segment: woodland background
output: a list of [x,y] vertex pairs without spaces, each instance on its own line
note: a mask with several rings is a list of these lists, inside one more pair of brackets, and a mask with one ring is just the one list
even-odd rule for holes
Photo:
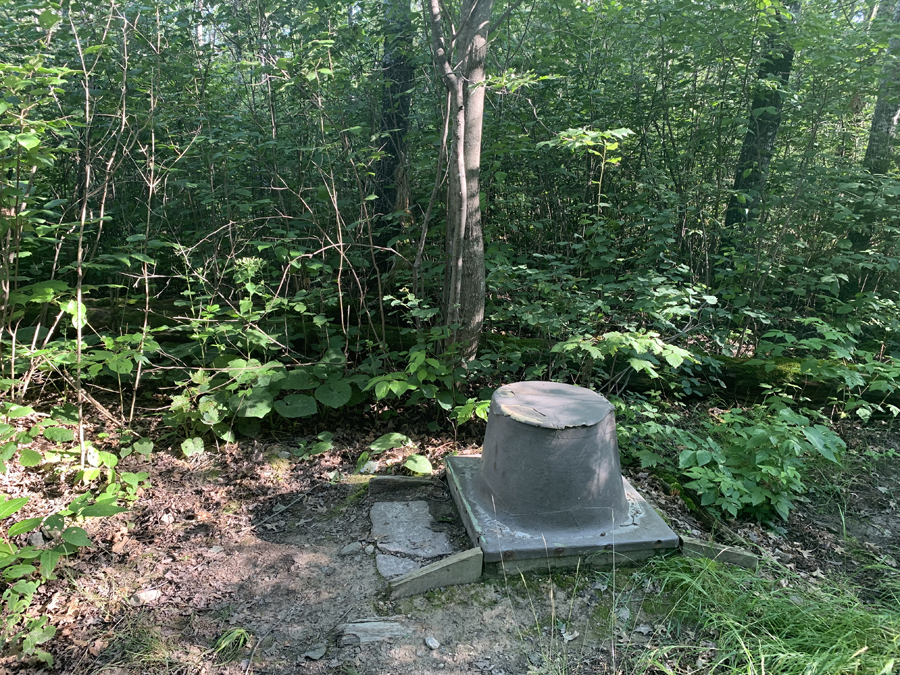
[[[682,484],[697,506],[726,517],[785,520],[805,489],[810,463],[841,461],[846,425],[891,425],[900,410],[897,121],[900,110],[900,5],[866,1],[712,2],[529,1],[519,2],[282,2],[277,0],[101,2],[1,1],[0,6],[0,312],[0,460],[64,476],[83,493],[67,507],[13,524],[3,551],[7,596],[6,640],[30,639],[33,652],[53,628],[22,613],[59,558],[89,544],[83,518],[113,516],[135,498],[147,475],[120,471],[126,455],[168,448],[189,458],[238,439],[298,428],[311,433],[303,455],[331,450],[330,426],[350,409],[417,420],[435,432],[484,416],[492,389],[516,379],[551,379],[592,387],[616,401],[625,458]],[[136,419],[162,415],[169,429],[152,438],[126,435],[115,448],[85,435],[84,420],[100,416],[127,428]],[[354,459],[360,469],[409,440],[397,433]],[[26,534],[59,531],[54,547],[23,545]],[[416,453],[404,465],[412,472],[431,472],[430,459]],[[32,497],[8,497],[1,513],[10,517]]]

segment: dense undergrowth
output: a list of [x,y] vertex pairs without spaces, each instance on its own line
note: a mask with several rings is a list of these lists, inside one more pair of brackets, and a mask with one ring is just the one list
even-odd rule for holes
[[[893,419],[900,411],[896,223],[897,174],[873,175],[859,166],[868,93],[878,84],[889,32],[861,2],[848,26],[827,2],[806,3],[795,35],[801,72],[785,94],[788,125],[759,219],[726,231],[723,208],[732,195],[721,171],[739,142],[752,89],[746,80],[768,37],[771,6],[674,4],[664,22],[654,6],[567,2],[513,18],[492,46],[506,70],[490,82],[484,156],[486,317],[477,357],[462,363],[443,314],[443,206],[434,203],[435,150],[442,136],[441,102],[422,35],[414,38],[417,91],[397,209],[375,215],[385,130],[373,119],[383,97],[377,62],[383,18],[371,3],[195,7],[178,2],[61,4],[0,1],[0,390],[0,461],[59,475],[85,491],[67,510],[9,523],[1,552],[6,606],[3,640],[37,656],[53,629],[26,612],[33,589],[53,573],[55,560],[89,543],[82,521],[125,509],[145,477],[116,469],[123,455],[168,450],[190,457],[215,450],[217,443],[290,430],[309,418],[327,423],[348,408],[370,406],[385,417],[420,409],[436,430],[485,416],[492,389],[516,379],[551,379],[594,388],[617,400],[622,447],[632,461],[673,477],[693,505],[725,518],[786,519],[807,488],[810,461],[841,462],[845,420]],[[104,414],[126,429],[135,418],[161,411],[167,433],[108,448],[83,437],[84,418]],[[558,55],[568,40],[592,56],[574,61]],[[0,513],[8,519],[32,496],[8,497]],[[331,448],[327,430],[306,451],[314,454]],[[617,144],[589,145],[617,126]],[[41,407],[51,391],[71,405]]]

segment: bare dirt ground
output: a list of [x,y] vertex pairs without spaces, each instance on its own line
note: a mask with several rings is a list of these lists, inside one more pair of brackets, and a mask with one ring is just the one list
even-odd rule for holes
[[[386,599],[386,583],[375,567],[368,512],[375,499],[394,499],[390,494],[369,495],[364,477],[354,474],[355,460],[376,436],[391,429],[409,434],[437,466],[446,453],[477,454],[481,429],[473,427],[466,438],[443,438],[405,428],[364,429],[361,420],[348,420],[335,435],[335,450],[308,460],[295,457],[294,449],[313,436],[242,442],[185,461],[166,451],[124,459],[123,470],[150,472],[152,484],[129,512],[96,523],[91,533],[96,546],[65,562],[59,580],[48,583],[34,604],[60,629],[50,648],[57,660],[52,671],[11,658],[0,663],[0,672],[126,675],[165,673],[224,675],[271,674],[488,673],[506,675],[544,672],[562,658],[571,673],[613,673],[613,663],[662,634],[645,598],[659,591],[652,579],[620,569],[618,583],[608,572],[538,573],[509,579],[495,578],[397,601]],[[858,580],[877,599],[879,568],[890,573],[900,559],[900,526],[897,518],[900,472],[897,459],[863,459],[862,450],[882,451],[897,444],[888,434],[860,436],[845,473],[825,477],[782,529],[733,522],[725,538],[735,538],[810,580],[836,574]],[[705,538],[710,534],[675,495],[665,495],[654,476],[632,469],[628,477],[679,533]],[[383,642],[343,646],[339,627],[346,622],[377,617],[400,623],[406,634]],[[460,549],[469,547],[449,494],[437,476],[434,485],[417,492]],[[397,472],[402,457],[395,451],[379,458],[382,472]],[[218,654],[213,650],[217,640],[226,634],[247,639]],[[342,548],[359,541],[361,550],[341,556]],[[434,650],[425,643],[428,637],[440,643]]]

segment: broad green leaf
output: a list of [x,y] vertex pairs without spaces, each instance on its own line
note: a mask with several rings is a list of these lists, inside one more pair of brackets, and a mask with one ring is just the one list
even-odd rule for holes
[[115,373],[122,375],[130,373],[134,368],[134,362],[130,359],[122,355],[117,355],[106,361],[106,365]]
[[33,408],[14,404],[10,404],[3,413],[3,415],[9,418],[20,418],[25,417],[34,413]]
[[37,451],[28,448],[24,448],[20,451],[19,464],[23,467],[31,467],[38,466],[43,460],[43,456]]
[[65,523],[63,515],[57,514],[52,514],[45,519],[44,526],[47,530],[62,530]]
[[105,517],[115,515],[126,511],[129,509],[112,504],[93,504],[82,509],[79,515],[85,517]]
[[391,432],[381,436],[370,444],[369,448],[375,452],[372,454],[378,454],[389,450],[406,446],[413,446],[411,439],[407,436],[396,432]]
[[76,300],[72,299],[65,303],[62,307],[63,311],[72,316],[72,325],[76,328],[82,328],[87,325],[86,308],[85,304],[79,304]]
[[696,451],[687,449],[680,453],[679,460],[679,468],[683,469],[690,467],[695,466],[696,462]]
[[275,401],[273,408],[283,417],[291,418],[308,417],[316,414],[318,410],[316,402],[313,397],[301,394],[291,394],[286,396],[281,400]]
[[16,139],[19,145],[28,150],[32,150],[36,148],[40,145],[40,139],[35,134],[29,133],[22,133],[17,135]]
[[831,443],[825,436],[820,428],[816,427],[804,427],[803,432],[805,436],[813,446],[822,456],[831,461],[837,463],[838,461]]
[[92,544],[86,532],[83,528],[75,526],[70,526],[63,531],[61,536],[64,541],[73,545],[81,547],[91,546]]
[[43,436],[48,440],[57,443],[70,442],[74,440],[75,436],[74,431],[70,429],[62,427],[48,427],[43,429]]
[[98,461],[100,465],[110,468],[114,468],[118,463],[118,457],[112,453],[105,451],[98,451]]
[[11,526],[8,531],[8,536],[11,537],[30,532],[39,526],[43,520],[42,516],[35,518],[28,518],[18,522]]
[[181,444],[182,451],[186,457],[191,457],[197,454],[204,452],[204,443],[201,437],[192,437],[184,440]]
[[327,382],[319,386],[315,392],[315,398],[326,406],[333,408],[338,408],[344,405],[350,400],[352,393],[352,389],[349,384],[341,380]]
[[234,395],[229,402],[229,408],[240,417],[249,418],[264,418],[272,409],[273,399],[272,395],[266,387],[255,387],[246,395]]
[[329,451],[333,449],[333,444],[329,441],[319,441],[311,446],[308,452],[309,455],[315,455],[324,453]]
[[55,550],[44,550],[40,556],[40,567],[42,576],[46,578],[50,576],[55,569],[61,555],[59,551]]
[[447,411],[451,410],[453,407],[453,395],[448,391],[444,390],[437,393],[435,397],[440,407]]
[[152,441],[148,439],[142,439],[133,443],[132,447],[133,451],[139,454],[144,455],[148,455],[152,452],[154,445]]
[[648,360],[636,358],[629,358],[628,362],[634,370],[638,372],[643,371],[647,373],[650,377],[655,379],[659,377],[654,368],[653,364]]
[[10,580],[18,579],[31,574],[37,570],[33,565],[14,565],[3,570],[3,577]]
[[318,386],[321,381],[306,370],[293,370],[284,378],[276,383],[277,388],[281,390],[301,390],[312,389]]
[[421,455],[413,454],[408,456],[403,466],[414,473],[423,475],[433,473],[433,468],[428,458]]
[[51,9],[46,9],[38,16],[38,23],[44,30],[48,30],[61,20]]
[[684,358],[678,354],[668,352],[664,354],[664,358],[669,365],[674,368],[680,367],[684,362]]

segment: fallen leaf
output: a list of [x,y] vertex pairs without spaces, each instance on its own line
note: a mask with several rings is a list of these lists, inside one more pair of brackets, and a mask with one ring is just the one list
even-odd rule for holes
[[129,603],[133,606],[139,606],[151,603],[159,599],[162,594],[160,590],[156,589],[146,589],[136,593],[129,598]]
[[579,636],[579,631],[574,631],[572,632],[562,632],[562,636],[564,643],[570,642]]

